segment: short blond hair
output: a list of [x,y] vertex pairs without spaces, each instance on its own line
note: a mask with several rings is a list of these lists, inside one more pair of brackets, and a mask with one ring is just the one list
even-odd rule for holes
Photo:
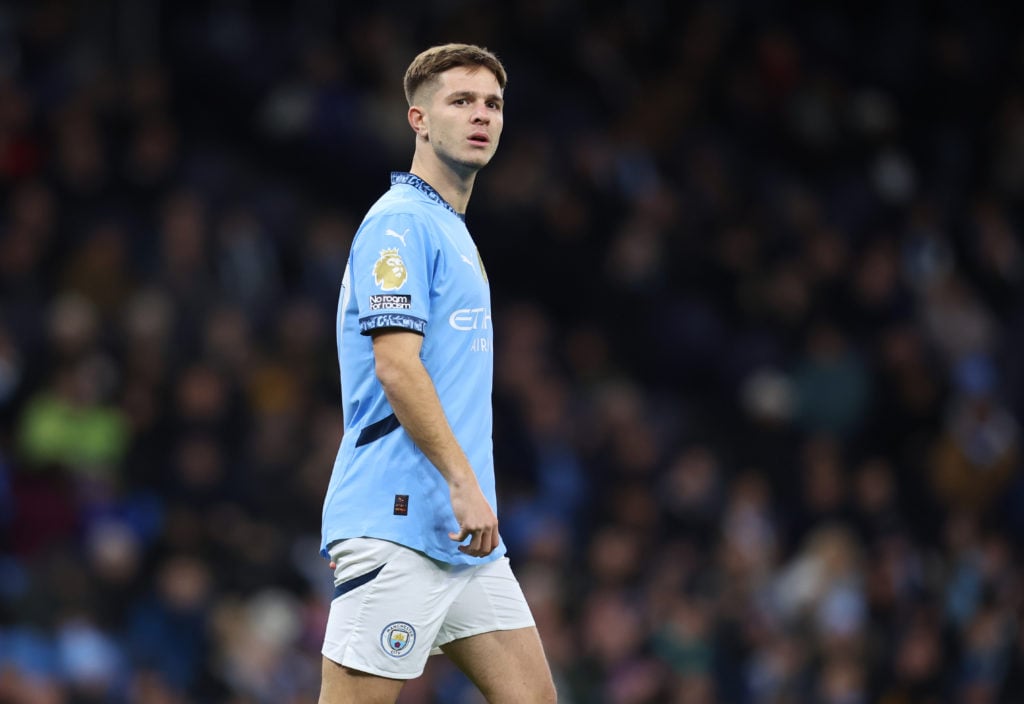
[[414,96],[421,87],[435,80],[442,73],[455,67],[486,68],[495,76],[500,87],[503,91],[507,83],[507,74],[503,65],[496,55],[485,48],[468,44],[450,43],[429,48],[417,55],[406,71],[403,82],[405,95],[410,106],[414,104]]

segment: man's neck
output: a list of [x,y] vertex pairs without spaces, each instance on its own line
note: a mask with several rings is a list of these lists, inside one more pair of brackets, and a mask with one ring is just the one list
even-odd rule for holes
[[440,163],[434,164],[429,163],[415,155],[409,171],[422,179],[437,191],[454,210],[461,214],[465,214],[475,180],[475,171],[464,177]]

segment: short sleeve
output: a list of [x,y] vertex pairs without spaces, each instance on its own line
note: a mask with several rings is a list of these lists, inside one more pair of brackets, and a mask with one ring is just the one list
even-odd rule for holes
[[350,264],[353,286],[353,295],[356,299],[360,332],[365,335],[384,329],[404,329],[425,335],[429,314],[430,290],[436,253],[431,238],[419,219],[409,214],[388,214],[374,217],[364,222],[355,240]]

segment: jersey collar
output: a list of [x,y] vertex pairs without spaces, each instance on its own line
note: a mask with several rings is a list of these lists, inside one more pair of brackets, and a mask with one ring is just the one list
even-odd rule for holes
[[456,211],[436,190],[420,177],[408,172],[391,172],[391,185],[404,184],[410,185],[417,189],[425,195],[431,200],[441,205],[461,219],[465,221],[465,215]]

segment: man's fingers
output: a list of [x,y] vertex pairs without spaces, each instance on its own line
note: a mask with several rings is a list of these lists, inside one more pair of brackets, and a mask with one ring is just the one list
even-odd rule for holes
[[474,543],[479,543],[480,534],[482,529],[472,530],[463,526],[458,533],[449,533],[449,536],[453,541],[461,543],[468,537],[472,536],[472,540],[468,544],[458,546],[459,551],[469,554],[473,554]]
[[459,533],[450,532],[449,535],[450,539],[456,542],[460,543],[468,537],[472,533],[464,527],[461,527]]
[[464,545],[459,545],[458,550],[463,553],[475,557],[484,557],[490,554],[498,547],[500,540],[498,529],[496,522],[489,522],[482,526],[472,528],[465,524],[460,524],[459,533],[449,532],[449,538],[456,542],[461,543],[465,541],[467,537],[471,537],[470,541]]
[[479,556],[482,557],[489,555],[494,550],[497,545],[497,541],[496,539],[498,534],[496,528],[487,528],[481,536],[481,542],[479,548]]
[[486,529],[475,532],[472,539],[467,547],[467,552],[474,556],[480,556],[481,552],[481,547]]
[[493,528],[484,528],[477,531],[471,531],[473,538],[467,545],[460,545],[458,550],[473,557],[484,557],[488,555],[496,549],[499,543],[499,535],[497,530]]

